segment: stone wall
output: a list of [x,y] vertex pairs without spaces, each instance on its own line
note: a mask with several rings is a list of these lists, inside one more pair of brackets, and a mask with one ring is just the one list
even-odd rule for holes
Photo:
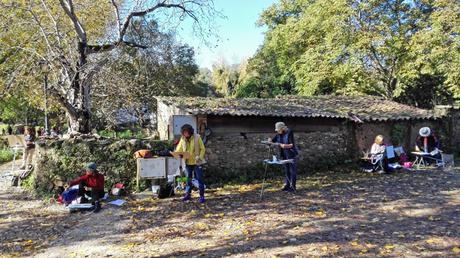
[[451,115],[452,121],[451,119],[452,133],[452,144],[454,151],[456,151],[459,155],[460,153],[460,107],[457,107],[451,110]]
[[[271,157],[268,147],[260,143],[263,140],[273,137],[274,133],[248,133],[243,136],[224,136],[222,135],[210,137],[207,143],[207,156],[208,162],[205,175],[209,180],[214,181],[219,179],[230,180],[242,180],[244,181],[262,177],[263,171],[263,160]],[[348,132],[345,130],[332,130],[328,132],[309,132],[311,133],[299,132],[295,133],[295,139],[297,144],[300,149],[299,162],[299,174],[307,174],[313,169],[331,167],[339,163],[343,163],[350,158],[348,150]],[[277,149],[274,150],[278,153]]]
[[[299,174],[305,173],[320,168],[327,168],[338,164],[342,164],[348,160],[354,162],[362,156],[362,152],[370,149],[376,135],[380,134],[384,135],[386,143],[403,146],[408,152],[412,151],[420,128],[426,125],[434,130],[444,147],[450,152],[449,145],[450,132],[445,124],[448,119],[441,120],[425,120],[386,122],[366,122],[362,124],[338,123],[329,125],[328,130],[312,131],[295,132],[295,139],[301,151],[299,163]],[[240,123],[237,130],[230,130],[224,133],[217,133],[208,138],[207,147],[207,157],[208,161],[206,177],[212,181],[220,179],[229,180],[248,180],[260,177],[263,172],[262,160],[269,158],[268,148],[259,142],[273,136],[275,133],[251,133],[249,129],[245,128],[244,123]],[[235,133],[240,130],[242,134]],[[251,130],[261,130],[256,128]],[[454,132],[459,132],[457,128]]]
[[[460,109],[449,110],[450,116],[442,120],[410,121],[404,121],[391,123],[369,122],[362,124],[354,124],[342,121],[298,120],[286,120],[287,124],[295,128],[295,139],[300,149],[299,163],[299,174],[307,174],[314,170],[328,168],[348,161],[353,162],[361,155],[361,151],[370,148],[376,134],[383,134],[389,143],[396,138],[401,138],[407,150],[412,149],[420,127],[429,126],[435,130],[444,146],[451,146],[459,152],[460,140]],[[32,185],[40,191],[51,191],[64,182],[76,177],[81,174],[86,162],[95,161],[107,178],[106,188],[118,182],[123,182],[129,187],[134,185],[136,172],[136,163],[132,156],[136,150],[146,148],[156,150],[160,150],[171,147],[171,143],[162,141],[118,140],[92,138],[37,142],[36,159]],[[238,123],[225,119],[219,121],[207,118],[215,132],[208,139],[206,146],[208,163],[205,167],[205,176],[207,184],[226,181],[246,181],[262,177],[263,171],[263,160],[271,157],[266,146],[259,142],[274,136],[273,123],[277,118],[259,119],[251,124],[243,122]],[[234,127],[229,127],[224,123],[228,123]]]
[[448,145],[450,132],[446,127],[446,120],[424,120],[406,121],[408,120],[392,122],[366,122],[362,124],[355,125],[355,133],[356,143],[360,156],[363,151],[369,150],[374,141],[376,135],[383,135],[385,139],[385,143],[388,144],[398,146],[402,146],[409,152],[413,150],[415,145],[415,142],[418,136],[419,128],[427,126],[432,128],[444,146]]
[[86,164],[92,161],[97,163],[99,170],[106,176],[106,189],[110,189],[114,183],[122,182],[129,188],[133,188],[135,184],[136,173],[137,169],[135,160],[132,155],[136,150],[145,149],[161,150],[172,146],[169,142],[159,141],[117,140],[106,139],[98,140],[94,139],[74,139],[53,141],[53,140],[37,142],[34,162],[35,166],[30,185],[34,187],[38,192],[51,192],[63,183],[82,175]]

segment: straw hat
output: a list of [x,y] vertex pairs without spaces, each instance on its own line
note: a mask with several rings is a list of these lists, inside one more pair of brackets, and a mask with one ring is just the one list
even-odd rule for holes
[[286,128],[286,126],[284,122],[277,122],[275,125],[275,131],[277,132],[281,130],[282,129]]
[[430,136],[431,132],[430,128],[428,127],[422,127],[421,129],[420,127],[419,134],[422,137],[426,137]]

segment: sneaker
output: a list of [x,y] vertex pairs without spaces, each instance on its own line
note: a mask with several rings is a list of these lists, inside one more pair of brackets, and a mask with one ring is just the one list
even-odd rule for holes
[[200,203],[204,203],[205,201],[205,200],[204,196],[201,196],[199,200]]
[[187,201],[191,200],[191,195],[189,194],[185,194],[185,195],[182,200],[182,201],[186,202],[184,201]]
[[280,190],[283,191],[289,191],[290,187],[287,185],[286,185]]

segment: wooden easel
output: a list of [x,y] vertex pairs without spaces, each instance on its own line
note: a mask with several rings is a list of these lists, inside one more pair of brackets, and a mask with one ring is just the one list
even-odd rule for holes
[[15,164],[17,155],[19,150],[21,150],[25,151],[26,142],[25,141],[24,135],[8,135],[7,138],[9,147],[13,150],[13,159],[11,171],[13,174],[15,170]]

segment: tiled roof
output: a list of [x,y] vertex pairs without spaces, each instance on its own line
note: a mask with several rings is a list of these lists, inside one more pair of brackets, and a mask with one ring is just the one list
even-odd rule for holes
[[162,102],[167,105],[174,106],[187,113],[195,115],[220,115],[243,116],[260,116],[283,117],[321,117],[350,119],[354,121],[381,121],[398,120],[421,119],[434,119],[439,118],[430,110],[426,110],[371,96],[329,96],[323,96],[303,97],[297,96],[286,96],[275,98],[214,98],[192,97],[157,97],[157,100]]

